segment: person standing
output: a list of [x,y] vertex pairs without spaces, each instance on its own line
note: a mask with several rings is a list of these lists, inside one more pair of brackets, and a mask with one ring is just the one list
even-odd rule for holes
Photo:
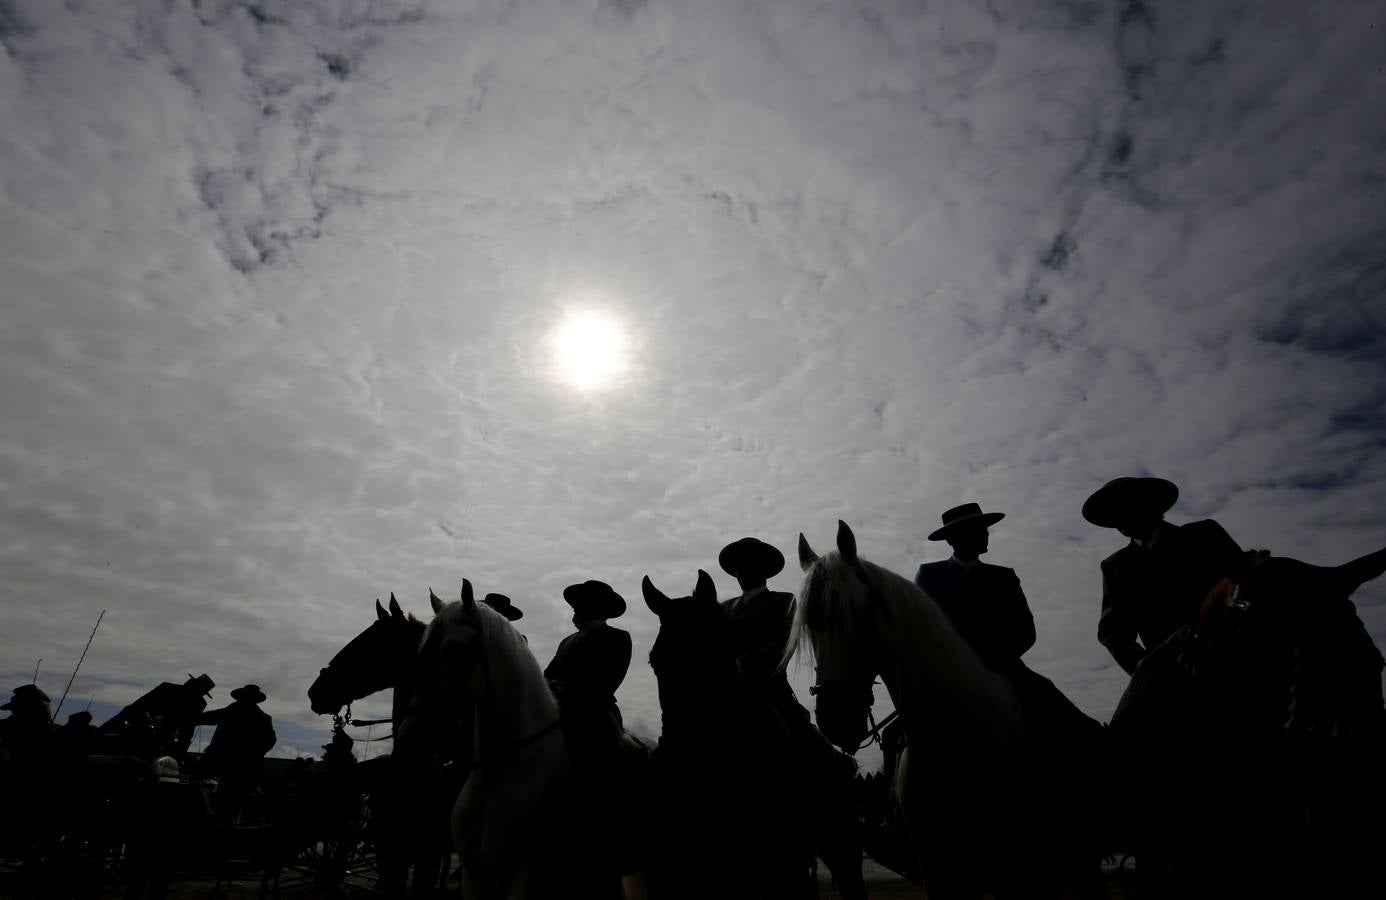
[[1184,625],[1193,625],[1209,591],[1223,578],[1239,582],[1249,564],[1244,552],[1219,523],[1209,519],[1176,526],[1163,519],[1180,494],[1175,483],[1154,477],[1122,477],[1111,480],[1087,498],[1082,508],[1082,517],[1095,526],[1114,529],[1130,540],[1128,544],[1102,561],[1103,595],[1098,627],[1098,639],[1127,674],[1133,673],[1145,656]]
[[277,740],[271,717],[259,707],[267,698],[257,684],[247,684],[230,692],[233,702],[228,706],[201,714],[198,724],[214,724],[216,728],[203,756],[204,764],[219,777],[215,801],[217,813],[223,820],[234,823],[254,793],[263,773],[264,757],[273,747]]
[[181,759],[186,755],[195,731],[198,717],[206,710],[206,700],[216,683],[205,673],[196,677],[190,676],[184,684],[163,682],[127,706],[102,725],[99,730],[101,734],[119,734],[128,724],[142,731],[146,722],[153,725],[153,749],[158,753],[166,753]]

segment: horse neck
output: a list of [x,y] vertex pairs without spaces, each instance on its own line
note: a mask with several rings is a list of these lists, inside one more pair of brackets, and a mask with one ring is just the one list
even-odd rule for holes
[[417,682],[416,661],[419,647],[425,628],[424,623],[411,621],[407,640],[401,639],[400,645],[395,648],[391,661],[390,685],[393,690],[391,718],[393,727],[397,730],[408,713],[410,704]]
[[486,649],[490,680],[483,695],[477,702],[473,735],[474,753],[479,760],[489,758],[492,754],[527,738],[558,720],[557,704],[533,657],[524,648],[514,653],[498,652],[500,648],[492,646]]
[[[1013,691],[1002,677],[988,670],[950,625],[941,611],[924,592],[895,585],[894,589],[881,591],[874,600],[884,606],[875,613],[871,626],[881,677],[908,734],[947,733],[961,744],[985,754],[1025,741],[1022,722]],[[883,577],[899,578],[891,572]]]

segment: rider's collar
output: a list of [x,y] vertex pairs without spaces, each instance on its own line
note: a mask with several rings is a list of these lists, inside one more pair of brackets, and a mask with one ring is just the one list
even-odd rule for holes
[[950,557],[951,562],[969,571],[977,566],[980,562],[980,558],[975,558],[969,561],[964,561],[960,559],[955,554]]
[[761,594],[768,592],[768,585],[760,585],[742,594],[742,601],[748,601]]

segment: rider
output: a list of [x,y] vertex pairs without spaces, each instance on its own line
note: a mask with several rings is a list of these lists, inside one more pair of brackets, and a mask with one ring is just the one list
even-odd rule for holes
[[0,710],[10,711],[10,716],[0,721],[0,746],[13,758],[40,757],[52,733],[50,697],[41,689],[34,684],[24,684],[14,689],[10,700],[0,706]]
[[[499,593],[487,593],[481,602],[498,612],[512,624],[524,617],[523,611],[513,605],[510,597]],[[527,644],[527,636],[520,634]]]
[[[719,566],[736,579],[742,593],[720,603],[726,615],[741,684],[750,690],[763,692],[768,704],[785,729],[802,780],[819,787],[823,804],[813,805],[811,812],[823,818],[809,829],[816,834],[843,821],[835,804],[855,797],[854,783],[857,769],[854,757],[838,752],[812,723],[809,713],[798,700],[781,665],[792,627],[795,599],[792,594],[769,590],[767,580],[782,571],[785,559],[778,549],[754,537],[744,537],[725,546],[719,553]],[[858,867],[855,873],[836,859],[828,859],[840,889],[854,896],[865,896]],[[854,846],[859,835],[841,835]]]
[[942,526],[927,536],[930,541],[946,541],[954,551],[948,560],[920,565],[914,583],[940,606],[950,621],[987,667],[1009,679],[1026,714],[1040,729],[1053,728],[1069,733],[1101,727],[1083,713],[1045,677],[1028,668],[1020,658],[1035,644],[1036,632],[1033,617],[1015,570],[982,562],[979,557],[989,549],[989,527],[1004,518],[1004,513],[983,511],[978,503],[968,502],[945,511],[941,516]]
[[590,772],[600,772],[614,763],[620,745],[624,725],[614,697],[629,668],[632,650],[631,634],[608,624],[608,620],[623,615],[626,609],[625,600],[603,581],[591,580],[565,587],[563,598],[573,609],[572,622],[579,630],[563,639],[544,673],[557,700],[576,768]]
[[1210,589],[1223,577],[1239,582],[1248,564],[1240,547],[1217,522],[1209,519],[1176,526],[1162,518],[1179,497],[1176,484],[1156,477],[1120,477],[1108,482],[1083,503],[1082,516],[1093,525],[1116,529],[1131,542],[1102,561],[1103,597],[1097,637],[1127,674],[1133,673],[1144,656],[1184,625],[1192,625]]

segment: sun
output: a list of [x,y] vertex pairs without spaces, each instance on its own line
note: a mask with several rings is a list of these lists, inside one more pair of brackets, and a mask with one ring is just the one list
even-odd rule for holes
[[611,383],[626,367],[626,340],[620,325],[609,316],[596,312],[583,312],[570,315],[557,330],[553,341],[557,366],[563,378],[574,387],[584,390],[599,388]]

